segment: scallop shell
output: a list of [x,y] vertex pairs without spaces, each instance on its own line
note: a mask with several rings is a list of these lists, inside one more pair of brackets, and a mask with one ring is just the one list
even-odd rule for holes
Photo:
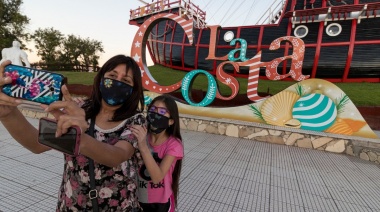
[[295,93],[288,91],[284,91],[266,100],[265,101],[262,105],[260,111],[263,117],[267,124],[278,126],[285,126],[285,123],[293,118],[292,115],[292,110],[294,105],[300,97],[300,96]]
[[292,119],[284,123],[285,126],[293,128],[300,128],[301,126],[301,122],[299,120],[295,119]]
[[352,130],[353,132],[357,132],[363,127],[367,124],[365,121],[356,120],[350,119],[344,119],[344,122],[348,124]]
[[348,135],[352,135],[353,133],[353,131],[350,125],[346,123],[343,119],[338,118],[332,126],[325,131],[326,132],[338,134]]

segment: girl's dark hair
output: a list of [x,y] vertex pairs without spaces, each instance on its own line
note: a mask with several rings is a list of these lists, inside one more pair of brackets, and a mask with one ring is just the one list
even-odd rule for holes
[[[174,123],[167,129],[166,130],[166,134],[167,132],[169,136],[172,136],[178,139],[182,144],[183,145],[182,141],[182,137],[180,133],[180,129],[179,114],[177,105],[173,98],[169,95],[165,94],[155,97],[152,102],[149,104],[148,109],[157,101],[162,102],[164,103],[170,114],[170,118],[174,120]],[[174,195],[175,203],[177,203],[179,186],[179,182],[182,166],[182,160],[177,160],[172,175],[172,188]]]
[[84,105],[82,106],[86,113],[86,120],[90,119],[94,117],[99,113],[101,106],[102,98],[99,86],[102,78],[104,77],[105,73],[111,71],[116,67],[121,64],[125,64],[127,72],[132,70],[133,78],[133,91],[131,95],[128,100],[123,104],[115,111],[114,115],[110,121],[120,121],[128,118],[134,115],[138,112],[143,110],[144,102],[143,90],[140,69],[137,63],[131,57],[123,55],[116,55],[108,60],[102,67],[97,74],[94,79],[92,93],[89,99],[85,101]]

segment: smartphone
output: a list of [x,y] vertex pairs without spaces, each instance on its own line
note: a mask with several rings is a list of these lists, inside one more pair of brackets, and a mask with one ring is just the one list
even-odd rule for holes
[[48,105],[55,101],[62,100],[62,96],[61,87],[64,83],[64,79],[65,79],[63,75],[41,70],[20,66],[10,64],[5,67],[4,76],[10,77],[12,79],[12,83],[3,86],[2,92],[9,96],[26,100],[40,103]]
[[46,118],[41,118],[39,122],[39,132],[38,141],[39,143],[59,151],[72,156],[77,156],[79,151],[80,138],[81,134],[81,129],[76,126],[69,128],[68,132],[64,134],[59,137],[55,137],[57,126],[57,122],[54,120]]

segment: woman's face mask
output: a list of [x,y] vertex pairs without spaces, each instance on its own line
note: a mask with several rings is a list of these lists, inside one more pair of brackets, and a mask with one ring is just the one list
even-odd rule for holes
[[115,106],[120,105],[126,102],[129,98],[133,91],[133,87],[123,82],[108,78],[102,78],[100,85],[100,90],[102,97],[102,98],[108,105]]
[[151,132],[155,134],[158,134],[165,130],[169,127],[169,118],[165,116],[155,112],[148,111],[147,115],[148,129]]

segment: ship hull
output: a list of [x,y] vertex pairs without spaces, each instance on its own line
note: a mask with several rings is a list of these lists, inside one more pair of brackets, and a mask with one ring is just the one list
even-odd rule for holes
[[[376,27],[380,25],[380,18],[372,18],[362,19],[359,24],[357,19],[347,20],[341,18],[330,23],[338,23],[341,27],[341,33],[337,36],[329,36],[326,31],[327,25],[323,22],[310,22],[297,24],[307,26],[309,33],[302,39],[306,46],[302,71],[303,75],[309,75],[313,78],[320,78],[335,82],[380,82],[380,29]],[[190,45],[182,28],[176,22],[169,20],[160,21],[153,29],[147,44],[150,55],[154,63],[175,69],[189,71],[196,69],[202,69],[214,74],[218,65],[224,61],[210,60],[206,59],[209,53],[210,29],[194,29],[194,44]],[[253,58],[259,51],[263,51],[261,61],[268,62],[292,53],[291,45],[283,45],[277,50],[269,50],[270,43],[282,36],[294,36],[295,28],[290,16],[283,15],[277,24],[269,25],[245,26],[221,28],[216,39],[217,44],[215,53],[215,57],[223,57],[236,48],[222,38],[227,31],[232,31],[236,37],[247,41],[247,47],[246,58]],[[225,71],[236,77],[248,77],[248,68],[240,67],[239,72],[231,67],[225,66]],[[289,72],[291,61],[281,63],[278,67],[278,73],[283,74]],[[260,69],[260,76],[265,79],[265,66]],[[291,11],[292,4],[288,0],[286,11]]]

